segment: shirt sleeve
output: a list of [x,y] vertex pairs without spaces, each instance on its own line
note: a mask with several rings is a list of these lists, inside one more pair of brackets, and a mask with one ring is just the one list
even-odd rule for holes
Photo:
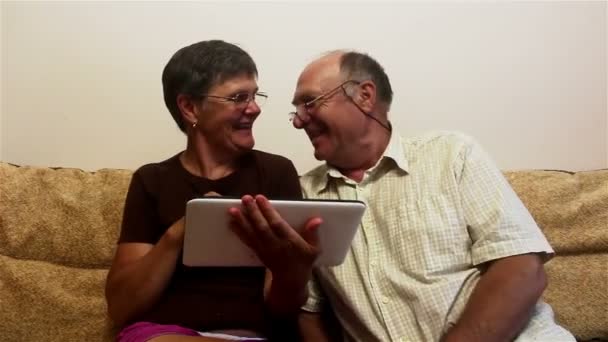
[[510,256],[531,253],[543,253],[546,261],[553,255],[553,250],[537,224],[502,174],[479,145],[469,140],[461,151],[459,160],[462,164],[457,167],[460,171],[459,184],[465,218],[472,243],[472,262],[476,265],[489,261]]
[[325,297],[319,285],[316,275],[313,274],[313,276],[309,282],[308,287],[309,295],[306,303],[302,306],[302,310],[309,312],[316,313],[321,312],[326,301]]
[[126,198],[120,235],[118,243],[136,242],[156,244],[162,234],[160,231],[156,211],[156,203],[153,197],[147,190],[143,181],[141,174],[138,170],[133,174]]

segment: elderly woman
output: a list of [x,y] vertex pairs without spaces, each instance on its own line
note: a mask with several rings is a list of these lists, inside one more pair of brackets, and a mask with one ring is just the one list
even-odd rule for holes
[[[255,150],[252,129],[266,95],[258,91],[256,65],[250,56],[238,46],[215,40],[200,42],[183,48],[176,52],[165,67],[162,77],[165,102],[174,120],[187,137],[186,149],[164,161],[143,166],[134,173],[127,196],[121,232],[114,260],[107,278],[106,293],[109,315],[122,330],[117,337],[117,341],[216,341],[242,339],[262,340],[276,335],[275,328],[286,324],[277,324],[277,319],[289,318],[305,300],[307,275],[289,274],[290,266],[301,265],[307,270],[314,260],[314,247],[304,235],[291,236],[284,249],[273,247],[267,250],[261,245],[253,246],[267,268],[208,268],[183,266],[181,258],[184,234],[184,218],[186,201],[211,193],[243,197],[244,205],[250,204],[252,216],[259,215],[268,198],[300,199],[301,195],[297,174],[292,162],[283,157]],[[314,230],[321,222],[310,220],[308,232]]]

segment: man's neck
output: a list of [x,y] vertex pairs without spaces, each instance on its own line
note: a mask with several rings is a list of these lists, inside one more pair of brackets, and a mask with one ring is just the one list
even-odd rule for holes
[[348,162],[350,163],[344,163],[345,167],[336,167],[342,174],[348,178],[353,180],[358,183],[362,181],[366,171],[375,166],[382,157],[389,143],[391,135],[383,132],[370,139],[370,143],[364,144],[353,153],[351,154],[356,157]]
[[187,148],[180,156],[180,160],[188,172],[197,176],[213,180],[222,178],[235,171],[238,157],[236,153],[228,153],[210,148],[210,144],[200,135],[188,136]]

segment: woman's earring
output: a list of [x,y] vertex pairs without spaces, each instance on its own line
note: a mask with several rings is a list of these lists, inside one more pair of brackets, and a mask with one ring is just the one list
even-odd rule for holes
[[192,122],[192,127],[193,129],[196,128],[197,124],[197,122],[196,120],[193,124]]

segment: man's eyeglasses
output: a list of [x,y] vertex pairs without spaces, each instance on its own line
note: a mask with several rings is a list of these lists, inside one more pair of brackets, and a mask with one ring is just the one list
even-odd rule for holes
[[360,111],[364,115],[377,122],[381,126],[390,132],[392,131],[392,127],[390,122],[384,123],[374,116],[364,111],[352,98],[346,91],[345,85],[352,83],[358,85],[362,83],[360,81],[352,80],[347,80],[336,87],[325,93],[318,96],[313,99],[302,104],[296,107],[296,112],[289,112],[289,119],[293,122],[297,116],[303,123],[305,117],[310,115],[310,111],[323,102],[320,100],[325,100],[336,94],[336,92],[341,89],[344,93]]
[[341,89],[346,93],[344,86],[350,83],[360,84],[360,82],[355,80],[347,80],[336,87],[318,96],[313,99],[302,104],[296,107],[296,111],[288,113],[290,121],[293,121],[298,116],[301,120],[311,112],[315,107],[323,102],[322,100],[328,99],[337,93]]
[[204,94],[200,95],[201,98],[207,97],[208,98],[215,98],[222,99],[226,101],[231,102],[238,106],[245,106],[253,100],[260,108],[267,101],[268,95],[261,92],[251,93],[245,92],[241,92],[243,93],[238,93],[232,96],[223,96]]

